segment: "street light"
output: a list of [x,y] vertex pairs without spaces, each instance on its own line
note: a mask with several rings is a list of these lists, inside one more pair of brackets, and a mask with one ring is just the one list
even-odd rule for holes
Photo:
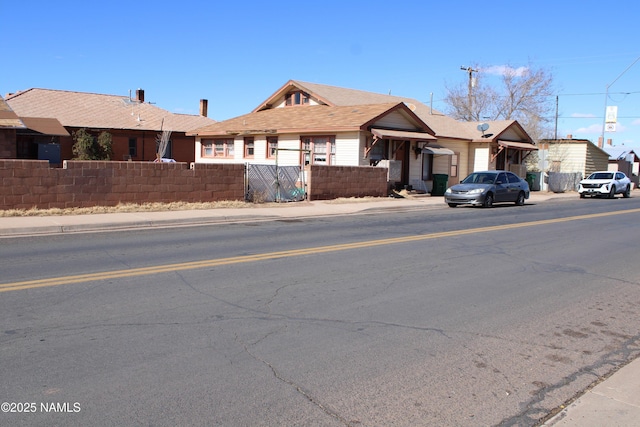
[[628,66],[621,74],[608,85],[606,87],[605,99],[604,108],[604,113],[602,131],[601,138],[603,146],[604,144],[604,135],[606,126],[607,106],[609,88],[620,78],[634,65],[639,61],[640,61],[640,57],[638,57],[635,61]]

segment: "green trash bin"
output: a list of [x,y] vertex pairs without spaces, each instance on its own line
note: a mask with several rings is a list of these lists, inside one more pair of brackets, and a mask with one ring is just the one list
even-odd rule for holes
[[447,188],[448,180],[448,175],[444,174],[433,174],[433,187],[431,193],[432,196],[444,196],[445,192]]
[[532,189],[535,181],[535,175],[534,175],[531,173],[527,173],[526,176],[526,180],[528,184],[530,189]]

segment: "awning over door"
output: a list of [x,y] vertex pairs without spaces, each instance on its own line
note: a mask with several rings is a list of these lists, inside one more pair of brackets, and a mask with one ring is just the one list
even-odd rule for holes
[[406,131],[392,130],[372,128],[371,131],[374,136],[378,138],[385,139],[398,139],[403,140],[426,141],[436,141],[435,137],[427,133]]
[[509,148],[526,151],[532,151],[539,150],[537,149],[539,148],[532,144],[508,141],[498,141],[499,145],[504,147]]
[[436,146],[426,146],[422,148],[422,152],[423,154],[444,155],[454,155],[455,153],[451,150],[447,148]]

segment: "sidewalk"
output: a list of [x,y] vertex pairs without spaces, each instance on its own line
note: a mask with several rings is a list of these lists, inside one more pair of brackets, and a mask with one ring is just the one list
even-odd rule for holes
[[[447,208],[442,197],[432,197],[428,194],[399,198],[373,198],[302,202],[263,205],[251,204],[241,208],[222,208],[202,210],[192,210],[152,212],[137,212],[71,215],[15,217],[0,217],[0,237],[11,237],[83,232],[107,231],[161,227],[169,227],[226,223],[251,222],[295,218],[303,218],[328,215],[345,215],[380,210],[400,210],[430,208]],[[534,204],[551,199],[579,197],[574,193],[562,193],[532,192],[526,203]]]
[[[285,219],[345,215],[367,212],[392,212],[396,210],[449,209],[441,198],[428,195],[418,195],[404,198],[354,199],[335,201],[298,202],[266,205],[249,205],[245,208],[226,208],[199,210],[97,214],[30,217],[0,217],[0,239],[10,237],[149,228],[281,220]],[[623,427],[640,426],[640,358],[624,367],[579,397],[555,416],[544,423],[542,427],[587,427],[618,426]],[[574,192],[564,193],[532,192],[526,204],[538,204],[548,200],[577,199],[578,195]]]
[[543,427],[600,427],[604,426],[611,427],[631,427],[640,425],[640,359],[636,359],[616,372],[610,377],[585,393],[555,416],[541,426]]

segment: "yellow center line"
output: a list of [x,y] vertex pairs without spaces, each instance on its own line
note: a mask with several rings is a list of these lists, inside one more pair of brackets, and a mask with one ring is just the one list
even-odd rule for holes
[[95,273],[50,278],[0,284],[0,292],[4,292],[86,282],[139,276],[196,269],[209,268],[219,266],[299,256],[373,247],[383,245],[396,244],[442,238],[537,226],[626,214],[636,213],[640,212],[640,208],[628,210],[591,214],[552,219],[533,221],[528,222],[458,230],[428,234],[374,240],[274,252],[259,254],[181,263]]

